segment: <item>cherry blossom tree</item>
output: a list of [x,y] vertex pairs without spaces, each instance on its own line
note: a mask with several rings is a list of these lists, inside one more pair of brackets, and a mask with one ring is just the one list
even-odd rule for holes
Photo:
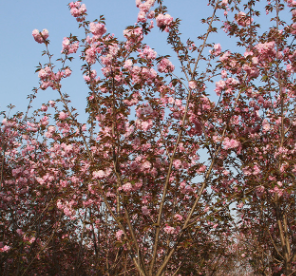
[[[87,21],[87,7],[80,1],[69,3],[70,12],[86,34],[82,40],[72,34],[62,40],[62,56],[54,64],[49,45],[49,31],[32,31],[33,39],[44,48],[49,62],[38,65],[39,86],[30,97],[29,110],[11,116],[4,111],[0,130],[1,188],[0,263],[1,275],[150,275],[292,275],[295,271],[295,184],[295,116],[294,89],[296,14],[296,1],[269,0],[263,7],[258,0],[206,0],[213,13],[202,21],[208,28],[194,40],[182,41],[179,29],[181,21],[170,16],[162,0],[135,0],[139,11],[136,24],[129,26],[123,31],[125,40],[121,41],[109,33],[103,16],[93,21]],[[88,117],[86,122],[79,122],[77,111],[71,105],[70,96],[63,92],[63,79],[71,77],[70,61],[79,53],[82,64],[82,72],[88,91],[86,113]],[[161,30],[176,55],[177,65],[170,56],[160,56],[144,39],[155,29]],[[57,96],[32,112],[30,107],[41,90],[51,91]],[[211,43],[217,30],[231,38],[233,49],[225,49],[222,43]],[[262,9],[272,20],[267,30],[261,30],[259,25]],[[235,217],[231,206],[236,206],[239,221]],[[283,21],[282,14],[290,16]]]

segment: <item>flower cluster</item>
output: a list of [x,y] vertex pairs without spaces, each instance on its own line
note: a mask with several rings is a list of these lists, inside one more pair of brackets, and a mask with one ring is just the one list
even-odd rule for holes
[[45,42],[49,36],[49,33],[47,29],[43,29],[43,31],[41,32],[38,31],[40,30],[34,29],[32,33],[33,37],[36,42],[40,43],[40,44]]
[[61,53],[68,54],[76,53],[79,47],[79,43],[78,41],[76,42],[71,42],[71,41],[68,37],[64,37],[62,44],[62,49]]
[[151,7],[154,6],[155,0],[145,0],[145,2],[143,2],[140,0],[136,0],[136,5],[140,10],[138,14],[137,22],[140,22],[145,23],[147,20],[147,18],[150,19],[154,18],[155,12],[150,10]]
[[167,33],[169,30],[169,28],[171,24],[173,21],[173,17],[172,17],[168,14],[159,14],[156,18],[157,26],[162,29],[164,29]]
[[158,71],[162,73],[164,72],[166,73],[173,72],[175,68],[174,66],[168,59],[164,58],[159,62],[157,69],[158,67]]
[[82,4],[81,6],[81,2],[77,1],[76,2],[72,2],[69,4],[70,10],[71,15],[76,18],[77,22],[81,22],[85,20],[85,16],[87,11],[85,4]]

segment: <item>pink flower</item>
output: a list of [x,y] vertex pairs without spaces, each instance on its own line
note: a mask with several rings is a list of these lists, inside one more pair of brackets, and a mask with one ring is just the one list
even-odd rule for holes
[[182,165],[182,164],[181,160],[177,159],[178,160],[174,160],[173,163],[176,169],[180,169]]
[[267,119],[264,119],[262,123],[262,127],[264,131],[269,131],[270,129],[270,125]]
[[215,43],[214,48],[213,50],[210,50],[210,53],[216,56],[220,54],[221,52],[221,45],[220,44],[216,44]]
[[64,112],[60,112],[59,117],[60,120],[65,120],[68,116],[68,114]]
[[239,25],[244,27],[248,25],[250,25],[253,20],[254,19],[249,17],[243,12],[239,12],[236,16],[236,20]]
[[258,192],[263,193],[265,191],[265,187],[261,185],[262,186],[258,186],[256,189]]
[[49,126],[48,128],[48,132],[51,133],[55,132],[56,129],[55,126]]
[[123,230],[118,230],[116,233],[116,237],[118,241],[121,241],[121,239],[124,234]]
[[138,50],[139,52],[139,56],[142,58],[155,59],[157,55],[156,51],[155,51],[147,45],[146,45],[144,49],[145,50]]
[[168,26],[172,23],[173,19],[174,18],[169,15],[170,14],[163,15],[165,14],[159,14],[156,18],[157,26],[161,28],[167,27]]
[[65,72],[65,77],[69,77],[71,75],[72,71],[68,68],[66,68],[64,72]]
[[141,168],[142,166],[142,170],[150,169],[151,167],[151,163],[149,161],[146,161],[142,164]]
[[262,57],[268,57],[270,58],[276,56],[275,42],[273,41],[269,41],[271,42],[261,43],[257,44],[255,47],[258,51]]
[[197,171],[197,173],[201,173],[205,172],[206,168],[205,164],[204,166],[203,164]]
[[85,3],[84,5],[83,3],[79,9],[80,14],[86,13],[87,11]]
[[183,217],[179,214],[175,214],[174,217],[176,220],[181,221],[183,220]]
[[167,225],[168,226],[164,227],[164,231],[168,234],[174,234],[175,230],[175,228]]
[[227,51],[220,57],[220,61],[223,62],[228,60],[230,56],[231,53],[228,51]]
[[93,172],[93,177],[96,179],[101,179],[105,177],[105,172],[102,170],[97,171]]
[[136,0],[135,3],[136,1],[136,6],[139,7],[140,5],[141,4],[142,4],[141,0]]
[[173,72],[175,68],[174,66],[168,59],[164,58],[163,58],[158,65],[158,71],[162,73],[165,72],[165,73],[172,72]]
[[21,229],[17,229],[16,231],[20,236],[24,233],[23,232]]
[[222,0],[222,4],[221,2],[222,6],[227,6],[228,2],[228,0]]
[[131,183],[127,183],[123,185],[122,184],[121,190],[125,191],[126,192],[130,192],[132,190],[132,186]]
[[217,82],[216,83],[216,87],[214,91],[215,91],[218,96],[220,96],[222,91],[225,89],[226,85],[225,81],[221,80]]
[[244,203],[242,202],[237,205],[238,208],[242,208],[244,205]]
[[145,215],[149,215],[150,213],[150,211],[147,206],[142,206],[141,210],[142,208],[142,213]]
[[88,48],[85,52],[85,58],[88,63],[93,64],[96,62],[96,51],[95,47],[91,46],[93,47]]
[[40,30],[34,29],[32,33],[32,35],[35,41],[41,44],[42,42],[43,44],[44,40],[39,31]]
[[49,108],[45,105],[42,105],[41,107],[41,111],[46,112],[48,109]]
[[227,137],[226,137],[223,142],[223,145],[226,150],[229,149],[230,149],[234,148],[239,147],[240,143],[236,140],[234,139],[230,139]]
[[44,39],[47,39],[49,37],[49,33],[47,29],[43,29],[43,31],[41,33]]
[[174,104],[175,101],[173,97],[169,97],[168,102],[170,104]]
[[145,23],[147,21],[146,17],[146,13],[144,11],[140,11],[138,14],[137,22],[140,22]]
[[133,64],[132,60],[126,60],[124,64],[123,68],[126,69],[130,70],[132,68]]
[[11,247],[6,245],[2,248],[0,248],[0,252],[5,252],[9,250],[10,250]]
[[106,33],[107,29],[106,31],[105,25],[101,23],[97,23],[97,24],[93,22],[91,22],[90,25],[90,31],[91,31],[93,35],[101,36]]
[[64,37],[62,44],[62,51],[60,52],[67,54],[76,53],[79,47],[79,43],[78,41],[72,44],[71,44],[70,40],[66,37]]
[[52,72],[50,67],[46,66],[48,67],[44,67],[46,68],[40,70],[38,74],[38,77],[43,80],[50,76]]
[[189,88],[193,90],[197,88],[197,85],[195,81],[190,81],[189,84]]

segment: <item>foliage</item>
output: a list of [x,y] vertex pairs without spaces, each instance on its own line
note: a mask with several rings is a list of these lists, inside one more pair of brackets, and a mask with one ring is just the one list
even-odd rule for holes
[[[59,98],[44,104],[30,114],[30,110],[10,116],[4,112],[0,132],[1,189],[0,196],[0,263],[1,275],[204,275],[292,275],[295,270],[295,151],[295,66],[296,1],[273,0],[267,3],[264,12],[271,14],[270,28],[262,33],[258,21],[261,17],[259,1],[219,0],[208,2],[214,13],[203,21],[208,30],[194,41],[183,43],[179,30],[180,20],[171,18],[161,0],[136,0],[139,10],[138,23],[124,29],[124,42],[107,33],[104,16],[91,22],[86,20],[87,7],[79,1],[69,3],[70,12],[85,33],[83,40],[71,35],[63,40],[62,56],[54,66],[49,48],[48,31],[33,30],[33,39],[45,47],[43,54],[48,56],[48,63],[37,66],[40,85],[30,97],[30,105],[40,90],[53,90]],[[86,113],[88,117],[87,122],[79,123],[77,111],[70,106],[69,96],[63,93],[62,81],[73,73],[68,65],[78,51],[83,62],[82,73],[88,88]],[[160,56],[143,41],[154,29],[154,18],[158,28],[167,34],[167,41],[177,56],[183,76],[179,77],[170,56]],[[222,50],[222,45],[209,43],[209,36],[220,28],[238,44],[231,50]],[[279,18],[283,13],[290,16],[288,23]],[[103,73],[101,78],[97,72],[99,67]],[[230,210],[235,205],[236,213]],[[201,158],[207,152],[207,158]]]

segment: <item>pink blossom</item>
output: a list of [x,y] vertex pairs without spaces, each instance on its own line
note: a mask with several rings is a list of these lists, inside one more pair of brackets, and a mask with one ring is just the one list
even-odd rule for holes
[[136,6],[139,7],[142,2],[141,0],[136,0],[135,3],[136,1]]
[[164,227],[164,231],[168,234],[174,234],[175,230],[175,228],[167,225],[168,226]]
[[43,80],[50,76],[51,76],[52,72],[50,67],[46,66],[48,67],[43,68],[45,69],[40,69],[39,74],[38,72],[38,77]]
[[71,75],[72,71],[68,68],[66,68],[64,72],[65,72],[65,77],[69,77]]
[[252,61],[253,65],[258,65],[259,61],[258,57],[252,57]]
[[151,167],[151,163],[149,161],[146,161],[142,164],[141,168],[142,166],[142,170],[150,169]]
[[142,58],[155,59],[157,55],[157,54],[154,50],[147,45],[146,45],[144,49],[142,50],[138,50],[139,52],[139,56]]
[[79,12],[81,15],[87,12],[86,5],[84,4],[83,3],[79,9]]
[[224,62],[228,60],[231,54],[229,51],[227,51],[219,58],[221,62]]
[[88,48],[85,52],[85,58],[88,63],[93,64],[96,62],[96,51],[95,47],[92,47]]
[[41,107],[41,111],[46,112],[48,109],[49,108],[45,105],[42,105]]
[[118,241],[121,241],[122,237],[124,234],[123,230],[118,230],[116,233],[116,237]]
[[101,36],[106,33],[107,30],[106,29],[104,24],[100,23],[91,22],[90,25],[90,31],[91,31],[93,35]]
[[220,96],[222,91],[225,89],[226,85],[225,81],[221,80],[217,82],[216,81],[216,86],[215,91],[218,96]]
[[219,43],[214,45],[214,49],[209,51],[211,52],[210,53],[216,56],[220,54],[221,53],[221,49],[222,49],[220,44]]
[[140,127],[143,131],[147,131],[153,126],[153,122],[152,119],[150,119],[146,121],[140,121],[142,120],[137,121],[140,123],[138,123]]
[[236,16],[236,21],[237,21],[239,25],[244,27],[248,25],[250,25],[253,20],[253,18],[248,17],[245,13],[241,11],[242,12],[239,12]]
[[55,132],[56,129],[55,126],[49,126],[48,128],[48,132],[52,133]]
[[146,13],[144,11],[140,11],[138,14],[137,22],[140,22],[145,23],[147,21],[146,17]]
[[240,143],[236,140],[234,139],[230,139],[227,137],[226,137],[223,142],[223,145],[226,150],[229,149],[230,149],[234,148],[239,147]]
[[66,37],[64,37],[62,44],[62,51],[60,52],[67,54],[76,53],[79,47],[79,43],[78,41],[74,43],[71,44],[70,40]]
[[11,247],[6,245],[2,248],[0,248],[0,252],[5,252],[11,249]]
[[259,43],[254,47],[258,50],[259,54],[263,56],[264,57],[272,57],[276,56],[275,42],[274,41],[270,41],[270,42],[263,43]]
[[173,97],[169,97],[168,102],[170,104],[174,104],[175,101]]
[[43,29],[43,31],[41,33],[44,39],[47,39],[49,37],[49,33],[47,29]]
[[174,217],[176,220],[181,221],[183,220],[183,217],[179,214],[175,214]]
[[142,208],[142,213],[145,215],[149,215],[150,213],[150,211],[147,206],[142,206],[141,210]]
[[23,232],[21,229],[17,229],[16,231],[20,236],[24,233]]
[[172,18],[169,14],[163,15],[165,14],[159,14],[156,18],[157,26],[161,28],[169,26],[172,22],[173,20],[173,16]]
[[101,179],[105,177],[105,172],[102,170],[98,170],[100,171],[94,171],[93,173],[93,177],[96,179]]
[[242,202],[237,205],[238,208],[242,208],[244,205],[244,203]]
[[205,172],[206,168],[206,167],[207,166],[204,165],[200,166],[200,167],[197,171],[197,173],[201,173]]
[[164,58],[163,58],[158,65],[158,71],[162,73],[165,72],[165,73],[172,72],[173,72],[175,68],[174,66],[168,59]]
[[193,90],[197,88],[197,85],[195,81],[190,81],[189,84],[189,88]]
[[123,67],[125,68],[123,69],[127,69],[130,70],[132,68],[133,64],[132,60],[126,60]]
[[121,190],[125,191],[126,192],[130,192],[132,190],[132,186],[131,183],[127,183],[123,185],[122,184]]
[[264,131],[269,131],[270,129],[270,125],[267,119],[264,119],[262,123],[262,127]]
[[[39,31],[40,30],[34,29],[32,33],[32,35],[35,41],[41,44],[42,42],[43,44],[45,40],[44,39],[41,35]],[[45,33],[46,35],[46,32]]]
[[261,185],[262,186],[258,186],[256,189],[258,192],[263,193],[265,191],[265,187]]
[[177,159],[173,161],[173,163],[176,169],[180,169],[182,165],[182,164],[181,160]]
[[222,6],[227,6],[228,4],[228,0],[222,0],[222,4],[221,2]]
[[[155,14],[155,11],[150,11],[147,16],[148,19],[150,19],[154,18]],[[153,29],[153,24],[154,24],[152,20],[151,21],[151,26]]]
[[60,120],[65,120],[68,116],[68,114],[64,112],[60,112],[59,117]]

